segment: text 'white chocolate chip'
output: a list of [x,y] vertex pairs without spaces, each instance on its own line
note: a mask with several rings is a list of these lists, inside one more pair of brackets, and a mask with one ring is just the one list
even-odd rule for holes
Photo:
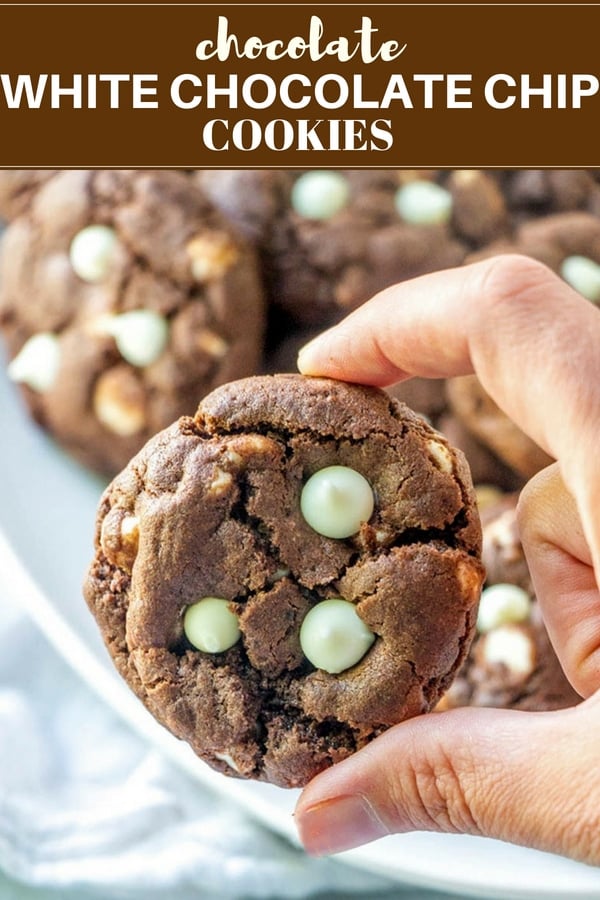
[[212,653],[221,653],[235,645],[241,636],[237,617],[229,608],[229,604],[227,600],[215,597],[205,597],[188,607],[185,613],[183,623],[185,635],[192,645],[203,652]]
[[417,180],[409,182],[398,189],[395,196],[395,205],[398,213],[408,224],[421,225],[442,224],[450,220],[452,212],[452,196],[449,191],[432,182],[423,180]]
[[56,379],[60,362],[60,350],[57,335],[48,332],[44,332],[35,335],[28,339],[18,354],[7,367],[7,372],[10,379],[16,382],[26,384],[32,389],[42,394],[51,389]]
[[561,274],[565,281],[586,298],[595,303],[600,301],[600,265],[590,258],[578,255],[574,255],[566,258],[563,262],[561,268]]
[[106,225],[91,225],[84,228],[74,236],[70,246],[70,262],[76,274],[84,281],[94,283],[103,280],[109,273],[111,268],[118,243],[118,239],[114,230]]
[[512,674],[524,678],[531,674],[535,666],[535,649],[531,638],[519,628],[513,625],[504,625],[493,630],[485,636],[484,655],[485,662],[489,665],[496,664],[504,664]]
[[327,537],[339,539],[347,538],[359,531],[362,523],[367,522],[373,513],[374,505],[374,495],[369,482],[358,472],[348,467],[340,466],[331,466],[318,471],[309,478],[302,491],[300,503],[302,513],[307,523],[318,533]]
[[360,618],[353,604],[340,598],[332,598],[321,602],[312,608],[304,618],[300,631],[300,643],[304,654],[314,666],[331,674],[337,674],[353,666],[360,661],[375,640],[375,635]]
[[350,188],[346,177],[338,172],[323,170],[316,170],[302,174],[294,183],[291,193],[291,204],[294,211],[299,215],[305,218],[323,220],[331,218],[346,206],[350,197]]
[[516,585],[505,583],[499,583],[488,587],[482,592],[477,621],[477,630],[481,633],[486,633],[501,626],[506,624],[523,622],[529,619],[531,611],[531,601],[526,591]]
[[102,321],[101,330],[114,337],[118,350],[125,361],[136,367],[144,367],[150,365],[158,359],[166,347],[169,337],[169,324],[165,317],[154,311],[141,309],[113,316],[106,316]]

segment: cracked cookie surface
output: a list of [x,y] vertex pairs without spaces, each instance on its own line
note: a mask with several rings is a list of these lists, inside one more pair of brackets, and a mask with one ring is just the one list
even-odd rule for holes
[[[250,378],[220,387],[202,402],[195,417],[182,419],[152,439],[106,490],[98,513],[96,555],[86,580],[85,595],[119,671],[154,715],[213,767],[229,775],[264,780],[284,786],[301,786],[319,771],[351,754],[393,723],[429,710],[448,686],[467,653],[474,628],[483,570],[479,561],[481,532],[469,473],[462,456],[408,408],[375,389],[294,375]],[[316,532],[302,516],[300,500],[307,479],[331,466],[347,467],[366,478],[374,494],[373,515],[349,538],[335,539]],[[358,661],[335,675],[310,663],[302,646],[301,627],[308,612],[329,598],[341,598],[351,604],[374,638]],[[208,653],[194,647],[184,627],[185,612],[202,598],[223,598],[238,621],[240,640],[221,652]]]

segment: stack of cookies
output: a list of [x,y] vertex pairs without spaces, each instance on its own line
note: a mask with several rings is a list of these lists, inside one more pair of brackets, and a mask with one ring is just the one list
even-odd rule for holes
[[[104,497],[98,525],[97,552],[86,595],[120,671],[155,715],[213,765],[226,773],[297,785],[408,714],[469,704],[549,710],[578,702],[548,642],[516,530],[515,509],[519,488],[550,461],[497,407],[474,376],[440,382],[414,379],[387,392],[349,393],[327,382],[308,389],[305,379],[268,376],[294,372],[298,347],[389,284],[507,251],[523,252],[547,264],[592,302],[600,302],[600,173],[593,170],[331,170],[89,171],[1,171],[0,214],[6,221],[0,256],[0,327],[9,354],[8,375],[20,388],[33,417],[79,461],[110,477],[125,469]],[[411,635],[411,656],[373,600],[351,631],[358,655],[339,671],[314,663],[309,626],[304,647],[300,630],[308,612],[346,592],[359,604],[381,576],[389,596],[400,589],[396,551],[409,547],[459,585],[436,639],[429,624],[430,658],[423,663],[417,632]],[[402,523],[388,485],[399,482],[397,459],[381,470],[374,465],[376,436],[396,434],[397,421],[412,436],[411,452],[449,482],[435,488],[427,506]],[[343,537],[319,531],[299,507],[301,485],[324,468],[347,470],[332,493],[362,503],[352,472],[366,480],[372,505]],[[152,534],[169,496],[179,524],[156,572]],[[475,603],[480,579],[476,504],[483,524],[483,559],[487,573],[478,616]],[[212,698],[211,713],[200,716],[192,702],[199,690]],[[204,535],[201,559],[186,538],[190,524]],[[192,471],[201,474],[203,488],[181,488]],[[216,651],[209,650],[201,634],[206,616]],[[140,606],[140,596],[157,598],[153,614]],[[232,391],[218,386],[260,375]],[[392,703],[385,685],[402,684]],[[350,426],[358,414],[363,424],[360,436]],[[158,597],[174,595],[161,614]],[[197,522],[193,503],[200,504],[204,519]],[[457,538],[458,522],[473,524]],[[451,499],[459,484],[462,507]]]

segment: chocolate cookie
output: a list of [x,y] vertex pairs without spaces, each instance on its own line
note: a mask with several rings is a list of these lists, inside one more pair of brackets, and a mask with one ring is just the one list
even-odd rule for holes
[[525,254],[545,264],[559,275],[577,291],[594,303],[600,303],[600,208],[596,215],[586,212],[571,212],[552,215],[526,222],[519,227],[510,241],[493,242],[483,250],[468,257],[467,262],[474,261],[501,253],[514,252]]
[[441,710],[467,705],[500,707],[539,711],[575,706],[581,699],[568,682],[549,640],[539,606],[535,599],[529,571],[519,538],[516,517],[516,495],[510,494],[482,511],[483,539],[483,559],[486,566],[486,586],[482,594],[477,623],[477,633],[466,662],[437,708]]
[[482,561],[486,570],[486,585],[493,585],[507,583],[518,587],[532,597],[534,592],[528,565],[520,539],[516,513],[518,498],[518,493],[507,493],[499,496],[493,503],[483,507],[478,503],[483,529]]
[[21,385],[34,417],[84,463],[109,474],[119,471],[148,438],[181,415],[194,412],[200,398],[218,384],[257,371],[262,353],[264,306],[255,253],[235,234],[200,190],[182,172],[100,171],[56,172],[33,193],[24,213],[12,221],[3,236],[0,278],[0,322],[12,359],[8,374]]
[[[387,393],[409,406],[413,411],[427,418],[430,423],[436,425],[448,406],[443,379],[430,379],[414,377],[386,388]],[[307,343],[321,333],[321,329],[295,328],[286,336],[281,336],[277,342],[273,342],[265,359],[265,374],[297,373],[297,359],[300,349]],[[463,447],[450,438],[450,443],[464,451]]]
[[421,170],[327,171],[209,171],[196,175],[205,189],[241,232],[258,243],[262,250],[264,268],[271,302],[301,324],[323,326],[347,313],[386,286],[424,273],[460,264],[470,251],[508,233],[509,219],[502,194],[494,177],[478,170],[432,171]]
[[474,627],[482,575],[479,522],[465,459],[417,416],[379,390],[322,379],[283,375],[251,378],[221,387],[202,401],[195,418],[183,418],[150,441],[103,495],[97,525],[96,555],[85,584],[85,595],[119,671],[153,714],[213,767],[228,775],[265,780],[284,786],[301,786],[321,770],[353,753],[390,725],[432,708],[466,655]]
[[453,412],[471,434],[481,443],[492,451],[502,461],[524,479],[528,479],[554,461],[504,413],[487,393],[475,375],[451,378],[445,383],[450,406]]
[[559,170],[514,169],[512,170],[496,170],[495,174],[499,181],[500,186],[511,216],[517,223],[537,217],[544,217],[560,212],[587,211],[600,216],[600,184],[598,184],[598,170],[573,169]]
[[[389,394],[407,405],[414,411],[427,418],[431,424],[437,425],[438,421],[447,408],[447,401],[443,379],[430,379],[414,377],[386,388]],[[300,349],[307,343],[321,333],[321,329],[295,328],[286,336],[282,336],[278,341],[273,343],[265,359],[265,374],[292,373],[297,372],[297,359]],[[451,438],[449,442],[465,452],[463,447]]]
[[35,192],[43,183],[55,175],[55,170],[17,169],[0,169],[0,218],[8,221],[23,212],[28,207]]

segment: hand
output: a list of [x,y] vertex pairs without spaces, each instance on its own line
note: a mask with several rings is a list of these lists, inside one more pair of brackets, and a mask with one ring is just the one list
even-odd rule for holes
[[507,255],[455,270],[435,273],[389,288],[303,349],[297,362],[302,373],[383,386],[411,376],[446,377],[475,372],[496,403],[557,462],[536,476],[523,491],[519,505],[519,525],[536,592],[553,644],[574,689],[588,699],[573,709],[544,713],[468,708],[420,717],[395,726],[352,757],[317,776],[302,792],[295,815],[304,848],[312,854],[331,853],[362,844],[388,833],[425,830],[486,835],[600,864],[600,691],[600,529],[600,312],[544,266],[524,257]]

